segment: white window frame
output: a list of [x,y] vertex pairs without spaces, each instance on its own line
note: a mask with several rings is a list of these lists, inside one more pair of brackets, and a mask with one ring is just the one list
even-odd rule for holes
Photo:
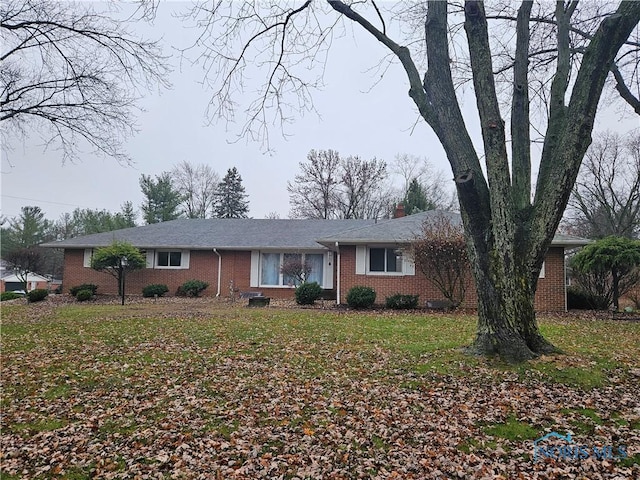
[[[396,247],[388,246],[379,245],[381,246],[370,246],[367,248],[366,267],[367,274],[372,275],[377,275],[400,276],[404,275],[404,256],[401,252],[400,257],[400,266],[400,271],[388,271],[387,260],[388,250],[392,250],[395,255],[397,250],[400,250]],[[371,251],[374,249],[379,250],[384,249],[384,263],[385,263],[383,271],[371,271]],[[396,255],[396,261],[398,261],[398,255]]]
[[[415,265],[413,261],[410,257],[404,250],[402,246],[385,244],[379,245],[356,245],[356,275],[379,276],[390,276],[394,277],[407,276],[415,276]],[[387,250],[388,249],[398,250],[402,251],[401,272],[371,271],[370,266],[370,253],[371,249],[383,249]],[[385,254],[385,264],[386,262],[386,252]]]
[[539,279],[544,279],[546,276],[546,261],[543,261],[539,275]]
[[[189,250],[175,249],[156,249],[154,256],[154,262],[153,264],[155,269],[164,269],[170,270],[189,269]],[[159,265],[159,261],[160,257],[159,253],[163,253],[164,252],[169,253],[169,258],[171,253],[180,252],[181,256],[180,266],[163,265]]]
[[295,288],[295,285],[283,284],[284,274],[278,270],[278,284],[262,284],[262,270],[263,254],[277,254],[280,256],[279,265],[282,266],[284,259],[284,255],[291,254],[302,255],[303,261],[306,255],[322,255],[323,263],[322,262],[323,270],[320,286],[324,289],[331,289],[333,284],[332,277],[328,277],[328,271],[332,272],[331,265],[333,256],[324,251],[311,251],[297,252],[277,250],[279,251],[262,250],[264,251],[252,251],[252,258],[251,279],[250,283],[252,287],[275,288],[288,289]]
[[88,268],[90,268],[93,255],[93,249],[91,248],[85,248],[83,254],[83,267]]

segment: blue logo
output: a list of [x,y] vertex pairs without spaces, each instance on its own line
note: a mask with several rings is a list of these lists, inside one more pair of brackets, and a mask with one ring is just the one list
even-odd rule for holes
[[[584,460],[589,458],[593,458],[597,460],[618,460],[627,458],[627,449],[625,445],[620,445],[616,447],[610,445],[606,446],[597,446],[579,445],[575,444],[570,433],[563,435],[554,431],[547,434],[539,438],[534,441],[534,461],[540,461],[546,459],[561,460],[565,461],[570,460]],[[550,445],[545,444],[552,439],[554,439],[564,442],[564,445],[557,441]]]

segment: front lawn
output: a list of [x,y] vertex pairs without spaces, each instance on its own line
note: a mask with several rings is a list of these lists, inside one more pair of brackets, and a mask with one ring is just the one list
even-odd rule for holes
[[[473,340],[475,326],[473,317],[442,314],[376,312],[358,313],[333,310],[272,308],[253,309],[196,299],[174,303],[161,301],[127,305],[43,304],[20,305],[2,304],[2,410],[1,479],[24,478],[288,478],[292,479],[411,478],[637,478],[640,474],[640,323],[562,318],[540,318],[543,333],[566,353],[518,366],[463,355],[460,348]],[[571,442],[554,438],[535,445],[533,441],[551,432],[571,436]]]

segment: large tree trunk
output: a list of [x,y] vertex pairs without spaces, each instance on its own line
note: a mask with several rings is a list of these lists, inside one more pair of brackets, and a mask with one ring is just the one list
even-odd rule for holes
[[495,248],[487,254],[494,259],[494,265],[483,266],[484,262],[479,258],[474,259],[474,276],[477,288],[478,302],[478,324],[476,338],[469,350],[473,353],[485,355],[498,355],[508,362],[520,362],[534,358],[542,354],[558,352],[559,350],[541,336],[537,323],[534,305],[536,282],[528,273],[529,269],[521,257],[517,255],[513,258],[509,258],[504,251],[497,252]]
[[482,133],[484,167],[469,135],[458,101],[452,77],[446,1],[429,1],[425,26],[428,69],[422,78],[413,61],[408,48],[398,44],[347,5],[337,0],[328,2],[337,11],[358,23],[395,54],[406,71],[410,85],[409,94],[424,119],[433,129],[442,144],[453,171],[478,295],[478,332],[471,350],[483,354],[498,354],[510,361],[523,361],[541,354],[557,351],[540,333],[535,317],[534,300],[538,276],[544,257],[561,219],[583,158],[590,143],[595,115],[606,77],[616,55],[640,19],[640,2],[621,2],[617,12],[604,19],[584,52],[579,70],[571,83],[570,40],[570,22],[576,3],[557,2],[555,17],[557,28],[557,58],[555,75],[551,86],[547,131],[536,185],[535,200],[531,201],[530,129],[528,85],[529,27],[532,2],[523,2],[518,12],[513,99],[511,110],[511,159],[507,152],[507,137],[497,98],[487,23],[483,1],[465,1],[465,30],[467,35],[474,89]]

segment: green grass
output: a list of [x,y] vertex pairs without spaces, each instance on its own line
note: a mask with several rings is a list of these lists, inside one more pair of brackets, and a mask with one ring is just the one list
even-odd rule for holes
[[[633,371],[640,356],[640,323],[584,321],[568,318],[540,318],[541,329],[547,338],[566,352],[519,365],[467,355],[463,348],[474,340],[475,320],[472,316],[393,312],[352,312],[306,309],[250,309],[212,304],[199,308],[156,303],[135,305],[69,305],[39,310],[29,305],[2,306],[3,426],[25,448],[42,448],[29,442],[69,430],[89,444],[99,440],[114,472],[122,472],[129,465],[164,465],[153,455],[136,455],[130,448],[153,449],[167,441],[166,452],[182,445],[209,445],[203,454],[225,457],[223,464],[252,461],[240,452],[251,451],[266,455],[306,455],[305,449],[328,444],[348,470],[360,458],[381,458],[379,465],[358,464],[362,471],[382,471],[386,457],[399,448],[417,448],[421,453],[434,442],[442,442],[441,449],[453,448],[463,463],[466,454],[507,456],[517,450],[521,461],[526,463],[528,445],[546,431],[571,431],[583,442],[594,442],[611,429],[636,433],[640,426],[633,404],[618,405],[607,397],[638,383]],[[66,466],[65,478],[91,478],[102,464],[93,465],[90,458],[82,465]],[[424,420],[425,425],[401,431],[403,424]],[[558,392],[574,400],[559,406]],[[484,417],[495,409],[503,412],[491,421]],[[444,429],[448,425],[460,425],[462,434]],[[26,463],[20,466],[32,475],[37,469]],[[295,477],[295,472],[278,471],[283,478]],[[517,401],[507,396],[513,387],[518,393]],[[11,469],[2,478],[21,477]],[[450,419],[442,425],[437,422],[444,417]],[[632,466],[635,457],[623,461]]]
[[483,429],[485,433],[491,436],[513,441],[519,441],[531,439],[534,439],[540,436],[540,429],[532,427],[528,423],[517,420],[512,414],[504,423],[499,423],[487,426]]

